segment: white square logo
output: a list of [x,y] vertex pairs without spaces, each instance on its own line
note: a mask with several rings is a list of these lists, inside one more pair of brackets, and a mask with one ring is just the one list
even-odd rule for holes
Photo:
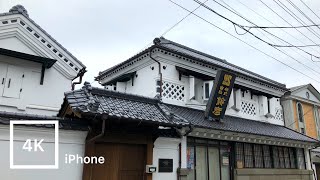
[[[59,163],[59,122],[57,121],[51,121],[23,120],[13,120],[11,121],[10,122],[10,169],[58,169]],[[46,165],[47,164],[35,165],[36,164],[29,165],[25,165],[27,164],[20,165],[14,164],[14,140],[13,142],[14,136],[14,125],[35,125],[37,124],[42,124],[40,125],[47,124],[53,125],[55,126],[54,135],[54,164]],[[28,139],[28,137],[26,137],[27,139],[22,147],[22,149],[31,152],[31,151],[36,152],[39,150],[40,153],[44,151],[41,145],[44,139],[39,140],[37,139]]]

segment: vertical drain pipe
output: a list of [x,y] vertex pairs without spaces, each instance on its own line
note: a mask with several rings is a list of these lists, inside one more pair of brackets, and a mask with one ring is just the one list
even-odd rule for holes
[[160,98],[162,98],[162,83],[163,85],[162,80],[162,76],[161,65],[159,61],[155,59],[151,56],[152,52],[152,50],[155,48],[151,48],[149,51],[149,57],[153,60],[158,64],[158,71],[160,78]]
[[101,137],[103,137],[105,133],[105,121],[107,120],[103,119],[102,122],[103,120],[102,125],[102,130],[100,134],[86,141],[88,143],[89,143],[93,142]]
[[[101,120],[103,121],[102,124],[102,129],[101,133],[94,137],[86,141],[86,144],[94,143],[96,140],[104,136],[105,132],[105,123],[106,119]],[[92,171],[93,169],[91,164],[90,171],[90,178],[88,179],[92,180]]]

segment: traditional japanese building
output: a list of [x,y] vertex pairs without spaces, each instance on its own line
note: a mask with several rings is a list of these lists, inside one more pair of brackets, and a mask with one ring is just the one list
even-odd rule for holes
[[[86,147],[86,155],[102,155],[109,158],[108,163],[103,165],[84,166],[84,179],[102,179],[107,177],[112,180],[121,179],[150,179],[157,180],[170,179],[207,180],[284,179],[312,179],[312,174],[309,150],[317,146],[319,142],[315,139],[294,131],[284,126],[283,111],[279,98],[288,90],[285,85],[272,80],[232,64],[222,59],[204,53],[161,37],[155,39],[152,46],[123,62],[100,73],[96,78],[105,89],[93,88],[87,82],[82,89],[65,93],[65,100],[59,115],[62,117],[91,119],[92,128],[87,138]],[[205,118],[205,111],[216,76],[217,71],[221,69],[235,74],[236,78],[230,99],[227,103],[226,115],[221,121]]]
[[[320,93],[310,84],[306,84],[308,85],[303,85],[295,87],[290,88],[290,91],[285,94],[281,99],[281,103],[284,109],[284,114],[285,126],[286,126],[296,131],[318,140],[319,140],[320,136],[320,129],[319,131],[320,123],[319,115],[320,107]],[[311,155],[313,169],[315,172],[316,178],[319,179],[320,177],[320,149],[313,149]]]
[[[18,5],[11,8],[9,12],[0,14],[0,148],[0,155],[1,179],[23,179],[27,180],[43,178],[48,180],[61,179],[79,180],[82,176],[82,164],[68,164],[64,163],[65,153],[84,155],[84,149],[85,139],[89,130],[87,121],[84,122],[79,119],[60,118],[55,115],[57,115],[63,101],[65,91],[70,91],[86,71],[84,65],[43,29],[30,18],[26,9],[22,5]],[[59,169],[49,170],[23,170],[11,169],[10,160],[9,144],[10,140],[10,132],[9,125],[11,120],[15,120],[23,123],[27,120],[46,121],[58,121],[59,129],[59,149],[60,155],[56,156],[55,141],[55,126],[52,124],[14,125],[12,131],[12,157],[13,161],[12,165],[24,166],[43,165],[59,165]],[[43,146],[44,151],[39,154],[29,153],[23,150],[24,143],[28,138],[33,139],[44,139]],[[55,161],[58,159],[60,163]]]

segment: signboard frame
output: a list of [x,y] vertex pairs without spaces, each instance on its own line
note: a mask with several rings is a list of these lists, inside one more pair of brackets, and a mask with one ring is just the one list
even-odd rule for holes
[[216,120],[220,121],[224,117],[225,113],[228,103],[234,84],[236,77],[237,76],[233,73],[228,71],[222,70],[218,70],[214,82],[206,108],[205,115],[207,119],[210,117]]

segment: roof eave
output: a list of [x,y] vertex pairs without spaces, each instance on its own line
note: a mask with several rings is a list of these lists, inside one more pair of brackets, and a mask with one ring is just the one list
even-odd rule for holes
[[9,49],[0,48],[0,54],[3,55],[16,58],[22,59],[26,60],[43,64],[47,69],[52,67],[54,63],[58,60],[43,57],[32,55],[16,51],[8,50]]
[[18,11],[14,11],[12,12],[0,13],[0,16],[15,15],[20,15],[27,19],[29,21],[35,26],[50,39],[62,49],[67,54],[73,59],[81,66],[83,67],[81,68],[86,68],[86,66],[79,60],[70,52],[64,47],[56,40],[47,32],[27,15]]
[[[157,48],[164,50],[169,51],[178,55],[184,56],[188,58],[197,60],[202,62],[203,63],[211,65],[213,64],[206,61],[199,58],[198,58],[181,53],[177,52],[165,47],[157,45],[154,45],[152,46],[138,54],[123,62],[109,69],[99,73],[100,74],[96,77],[95,78],[96,81],[99,81],[103,79],[102,77],[112,72],[119,67],[125,64],[129,63],[134,59],[145,54],[146,53],[150,52],[152,49]],[[250,76],[250,77],[244,74],[243,74],[236,72],[234,73],[239,74],[254,79],[258,81],[262,81],[267,84],[272,86],[276,87],[285,91],[289,91],[286,87],[286,86],[287,85],[276,82],[278,84],[269,83],[271,82],[261,80]],[[222,69],[226,69],[230,71],[231,70],[218,65],[214,65]],[[106,82],[102,84],[105,84],[109,82]]]

